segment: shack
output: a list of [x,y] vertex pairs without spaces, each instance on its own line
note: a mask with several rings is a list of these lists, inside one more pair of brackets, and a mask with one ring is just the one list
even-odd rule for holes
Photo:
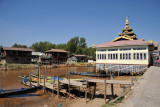
[[1,60],[0,61],[3,63],[22,63],[23,64],[32,63],[31,58],[32,60],[32,51],[34,50],[26,48],[22,48],[8,47],[2,47],[0,50],[0,58]]
[[56,63],[62,63],[67,62],[68,55],[68,51],[66,51],[63,49],[52,49],[50,50],[49,50],[45,52],[47,56],[48,55],[51,55],[53,61],[51,62]]

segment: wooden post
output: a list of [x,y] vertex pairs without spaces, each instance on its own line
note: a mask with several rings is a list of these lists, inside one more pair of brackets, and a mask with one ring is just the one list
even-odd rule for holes
[[113,84],[111,84],[111,91],[112,96],[113,98],[114,94]]
[[79,98],[80,96],[80,85],[79,87]]
[[70,95],[70,73],[68,73],[68,91]]
[[120,66],[118,64],[118,79],[119,77]]
[[68,73],[66,73],[66,79],[68,79]]
[[54,93],[55,83],[55,75],[53,75],[53,88],[52,93]]
[[111,81],[113,79],[112,74],[112,70],[110,71]]
[[39,62],[38,64],[38,70],[37,81],[37,86],[39,86]]
[[39,85],[41,82],[41,76],[40,65],[39,67],[39,77],[38,81],[39,79]]
[[87,104],[87,92],[88,80],[86,78],[86,83],[85,96],[85,101]]
[[45,93],[45,74],[44,76],[44,84],[43,89],[43,93]]
[[31,77],[31,73],[29,71],[30,81],[30,87],[32,87],[31,80],[32,80]]
[[104,104],[106,104],[106,80],[104,80],[104,89],[105,87],[104,93],[104,97],[105,101]]
[[58,99],[59,97],[59,75],[58,77],[58,83],[57,94]]

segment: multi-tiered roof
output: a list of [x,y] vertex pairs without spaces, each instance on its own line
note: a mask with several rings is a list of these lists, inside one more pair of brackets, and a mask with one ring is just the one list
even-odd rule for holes
[[113,42],[121,40],[137,40],[136,35],[133,31],[131,27],[129,27],[128,15],[126,18],[126,23],[124,24],[126,24],[124,29],[122,29],[122,33],[118,33],[119,37],[114,39],[114,40],[111,41]]

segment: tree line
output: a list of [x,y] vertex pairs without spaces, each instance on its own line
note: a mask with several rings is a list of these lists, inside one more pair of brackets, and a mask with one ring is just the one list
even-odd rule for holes
[[83,37],[79,37],[78,36],[71,38],[67,43],[59,44],[55,44],[48,41],[42,41],[33,43],[30,47],[25,46],[27,45],[22,45],[15,43],[12,47],[26,48],[30,48],[38,52],[44,52],[51,49],[63,49],[69,52],[69,55],[78,54],[82,54],[87,55],[88,58],[95,59],[95,48],[89,47],[87,46],[86,39]]

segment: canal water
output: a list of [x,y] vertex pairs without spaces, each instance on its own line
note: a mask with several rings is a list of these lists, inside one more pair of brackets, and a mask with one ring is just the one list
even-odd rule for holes
[[[6,71],[0,70],[0,88],[4,89],[2,90],[11,89],[15,89],[28,87],[21,84],[21,80],[19,76],[24,75],[28,76],[29,74],[29,72],[37,74],[38,70],[36,69],[28,70],[30,69],[25,69],[21,70],[8,70]],[[0,107],[3,106],[7,106],[14,105],[12,106],[20,105],[25,102],[30,101],[28,102],[33,102],[40,101],[46,98],[48,98],[48,94],[39,96],[39,92],[37,92],[35,93],[27,94],[15,96],[7,97],[9,98],[0,98]],[[50,69],[49,68],[46,70],[47,76],[53,76],[53,73],[56,76],[62,77],[66,77],[66,73],[69,71],[78,72],[78,73],[83,72],[95,72],[95,67],[62,67],[58,68],[54,68]],[[43,76],[45,73],[45,69],[43,68],[41,68],[40,71]],[[71,78],[78,78],[76,77],[72,76]],[[79,78],[84,78],[82,77],[78,76],[80,77]]]

